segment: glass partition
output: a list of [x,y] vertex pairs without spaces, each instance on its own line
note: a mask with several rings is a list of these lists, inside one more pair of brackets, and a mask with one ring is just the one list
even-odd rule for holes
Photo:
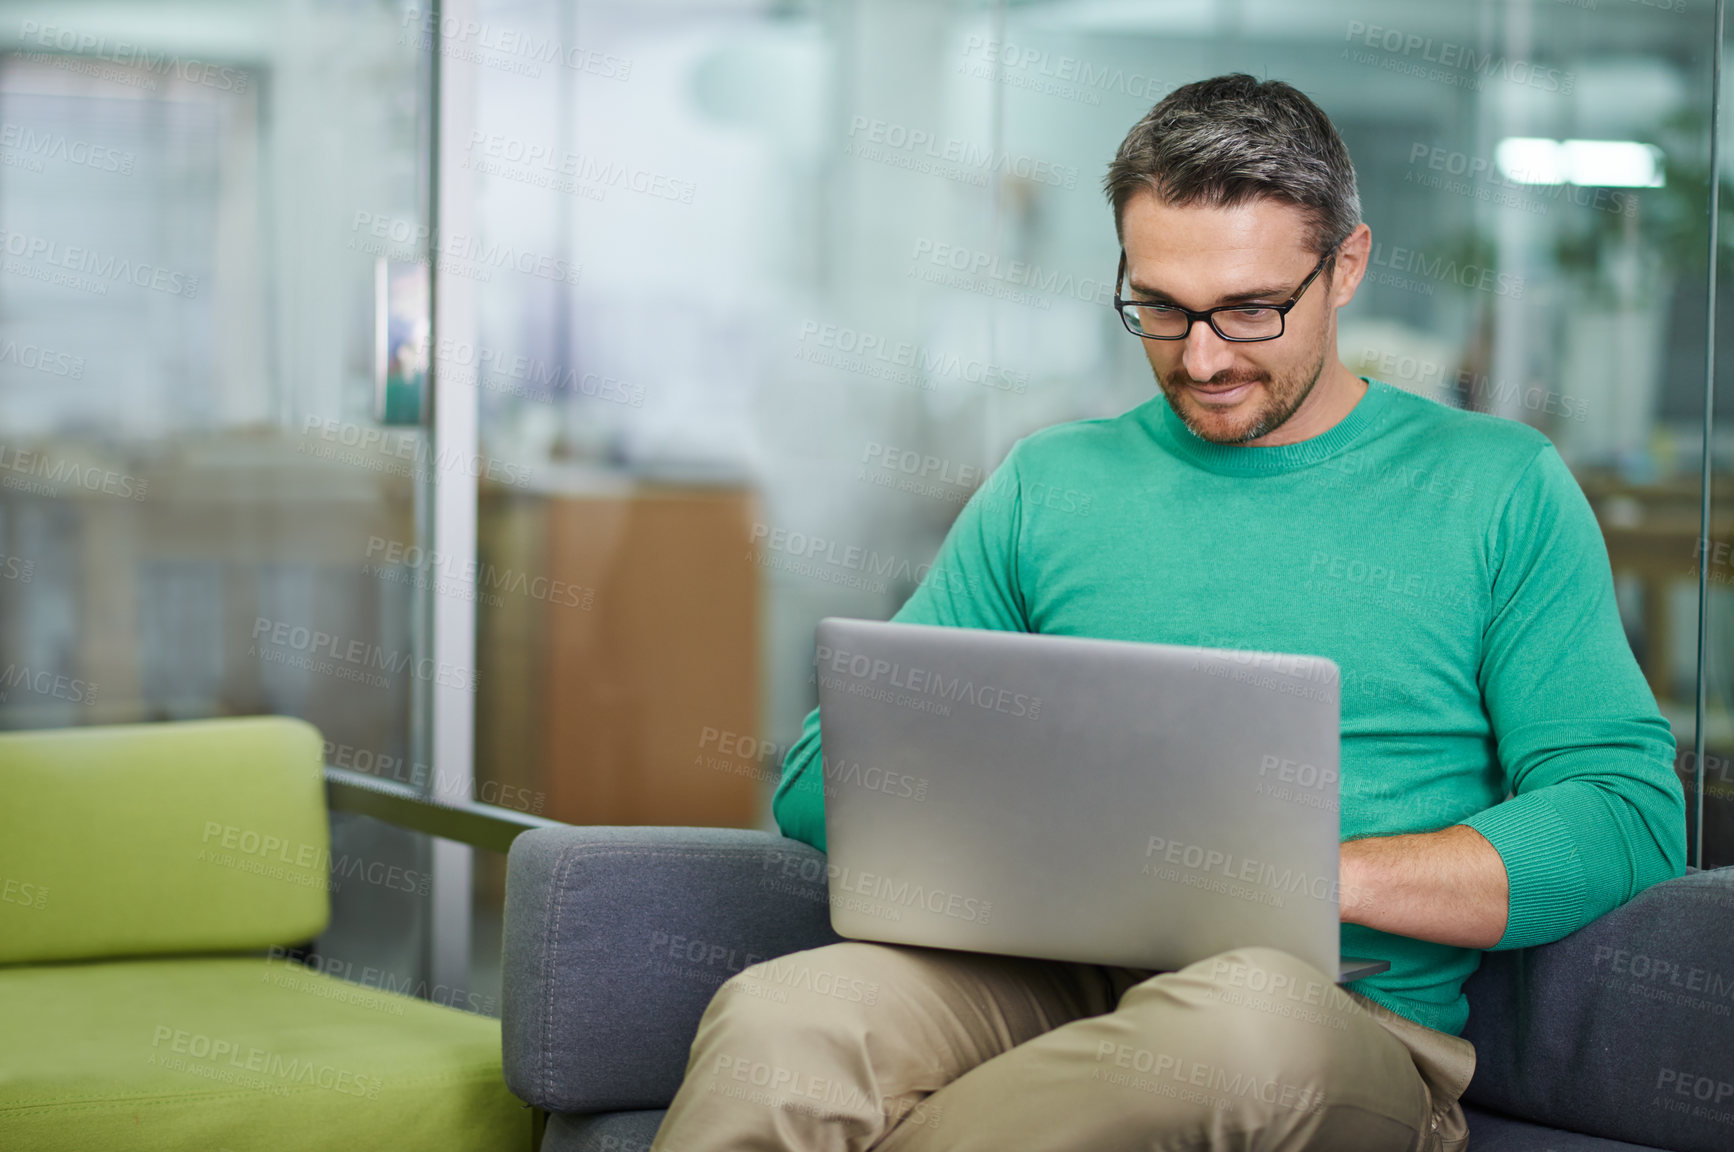
[[[351,5],[0,3],[0,670],[0,725],[13,728],[266,714],[301,716],[321,729],[327,762],[412,782],[421,761],[414,721],[421,683],[445,672],[427,664],[415,585],[403,579],[396,553],[419,542],[417,510],[434,469],[416,413],[386,406],[375,346],[388,324],[416,323],[414,293],[389,292],[394,257],[415,264],[428,232],[428,56],[391,4]],[[337,816],[331,846],[332,923],[317,949],[330,970],[405,991],[423,989],[428,859],[426,839],[369,820]]]
[[[1353,368],[1445,403],[1535,425],[1558,445],[1602,522],[1629,641],[1677,737],[1683,781],[1694,763],[1712,11],[1710,3],[1169,3],[770,3],[675,9],[584,0],[483,5],[487,13],[561,45],[566,64],[535,77],[503,60],[480,73],[477,128],[461,162],[476,173],[483,234],[567,260],[575,280],[485,289],[479,349],[448,349],[479,382],[484,443],[544,477],[532,491],[483,487],[482,558],[502,571],[524,568],[581,590],[582,607],[523,597],[480,603],[479,774],[544,794],[552,816],[586,822],[763,823],[783,752],[815,699],[811,626],[824,614],[889,617],[911,592],[960,506],[1020,436],[1058,421],[1120,413],[1155,393],[1145,360],[1107,307],[1117,252],[1100,180],[1130,124],[1176,85],[1234,69],[1289,80],[1317,99],[1340,127],[1357,165],[1374,266],[1341,324],[1340,353]],[[1727,862],[1733,831],[1713,821],[1704,863]],[[1704,721],[1712,758],[1734,737],[1715,706]]]

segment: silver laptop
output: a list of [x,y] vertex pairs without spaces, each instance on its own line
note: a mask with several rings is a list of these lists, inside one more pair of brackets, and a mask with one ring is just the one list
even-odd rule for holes
[[1284,949],[1346,983],[1386,970],[1388,962],[1339,957],[1339,687],[1337,665],[1320,657],[827,618],[816,629],[832,924],[845,937],[1169,971],[1230,948],[1262,945]]

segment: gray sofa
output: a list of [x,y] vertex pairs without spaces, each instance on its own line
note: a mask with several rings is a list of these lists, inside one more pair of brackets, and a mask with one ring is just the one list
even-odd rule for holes
[[[829,927],[824,855],[799,842],[761,832],[694,828],[557,827],[523,834],[510,850],[505,920],[503,1036],[506,1081],[519,1097],[550,1113],[543,1147],[551,1152],[645,1152],[680,1081],[698,1020],[719,984],[748,963],[839,940]],[[1477,1048],[1478,1068],[1464,1099],[1471,1128],[1470,1152],[1617,1152],[1636,1149],[1729,1152],[1734,1139],[1734,866],[1689,874],[1657,886],[1564,940],[1519,952],[1489,953],[1466,987],[1472,1014],[1465,1034]]]

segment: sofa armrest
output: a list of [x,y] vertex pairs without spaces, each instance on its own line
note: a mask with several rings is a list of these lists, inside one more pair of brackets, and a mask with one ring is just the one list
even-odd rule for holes
[[566,826],[560,822],[502,807],[467,801],[433,799],[406,785],[352,770],[328,766],[324,768],[327,804],[330,809],[369,816],[406,829],[504,854],[517,836],[532,829]]
[[697,1024],[716,990],[730,975],[755,962],[840,940],[830,928],[825,856],[806,844],[764,832],[731,829],[565,826],[528,832],[516,838],[509,852],[504,933],[502,1032],[506,1082],[521,1099],[555,1113],[664,1108],[682,1080]]
[[1545,946],[1484,954],[1480,968],[1464,985],[1471,1012],[1464,1036],[1475,1044],[1478,1066],[1463,1101],[1541,1124],[1643,1145],[1682,1150],[1728,1149],[1734,1128],[1734,870],[1732,866],[1680,876],[1653,886],[1578,931]]

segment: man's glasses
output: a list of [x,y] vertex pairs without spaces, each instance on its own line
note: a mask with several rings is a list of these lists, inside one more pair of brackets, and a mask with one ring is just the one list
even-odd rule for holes
[[1286,315],[1337,252],[1334,245],[1289,298],[1278,304],[1226,305],[1195,312],[1173,304],[1125,300],[1119,295],[1126,268],[1126,255],[1121,254],[1113,301],[1127,330],[1140,337],[1157,340],[1184,340],[1189,334],[1192,323],[1203,320],[1225,341],[1252,342],[1275,339],[1284,334]]

